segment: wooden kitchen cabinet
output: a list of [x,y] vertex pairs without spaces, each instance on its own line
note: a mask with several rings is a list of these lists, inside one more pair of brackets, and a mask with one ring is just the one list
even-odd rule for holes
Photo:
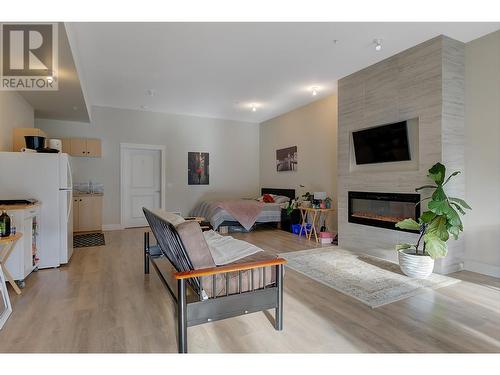
[[86,140],[81,138],[71,138],[70,141],[70,155],[75,156],[87,156],[86,145]]
[[71,155],[71,139],[67,139],[67,138],[65,139],[61,139],[62,147],[62,153],[67,153],[65,154]]
[[102,231],[102,196],[89,194],[87,195],[76,196],[73,200],[73,212],[74,232],[81,232]]
[[86,142],[86,146],[87,156],[90,157],[101,157],[101,140],[99,139],[87,139]]
[[102,154],[101,149],[101,139],[81,138],[69,138],[62,141],[63,152],[67,153],[72,156],[79,157],[101,157]]

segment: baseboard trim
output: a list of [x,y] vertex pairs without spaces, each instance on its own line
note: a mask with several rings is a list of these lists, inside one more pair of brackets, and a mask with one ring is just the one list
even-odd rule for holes
[[102,230],[105,231],[109,231],[122,230],[125,228],[120,224],[106,224],[102,225]]
[[465,260],[464,265],[464,269],[470,271],[490,276],[499,278],[500,276],[500,266],[494,265],[489,264],[472,260]]
[[463,262],[459,262],[457,263],[450,264],[442,266],[444,265],[437,266],[439,265],[436,264],[433,272],[445,275],[463,270]]

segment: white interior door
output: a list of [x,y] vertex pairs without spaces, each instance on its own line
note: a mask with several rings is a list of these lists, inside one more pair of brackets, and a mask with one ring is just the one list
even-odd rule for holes
[[126,227],[135,227],[147,225],[142,209],[144,207],[151,209],[160,208],[162,205],[162,151],[158,149],[135,147],[130,146],[122,148],[122,185],[121,189],[122,193],[122,224]]

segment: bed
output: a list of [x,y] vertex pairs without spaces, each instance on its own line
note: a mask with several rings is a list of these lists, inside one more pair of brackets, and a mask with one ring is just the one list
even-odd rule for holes
[[[218,206],[218,204],[221,200],[216,201],[202,201],[191,211],[190,215],[193,216],[204,217],[208,221],[209,221],[213,229],[216,230],[220,227],[230,227],[234,229],[239,228],[244,229],[240,222],[234,218],[231,214],[224,209]],[[256,218],[255,225],[261,224],[280,223],[281,221],[281,208],[283,207],[283,203],[265,203]],[[261,188],[261,195],[267,194],[283,196],[293,200],[295,197],[295,189]]]

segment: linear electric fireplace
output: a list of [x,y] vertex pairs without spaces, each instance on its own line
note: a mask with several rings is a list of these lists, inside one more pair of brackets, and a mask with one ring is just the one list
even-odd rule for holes
[[397,230],[402,230],[394,226],[397,222],[406,218],[412,218],[416,220],[420,215],[420,205],[417,205],[420,199],[420,194],[389,193],[367,192],[362,192],[348,191],[348,221],[354,223]]

